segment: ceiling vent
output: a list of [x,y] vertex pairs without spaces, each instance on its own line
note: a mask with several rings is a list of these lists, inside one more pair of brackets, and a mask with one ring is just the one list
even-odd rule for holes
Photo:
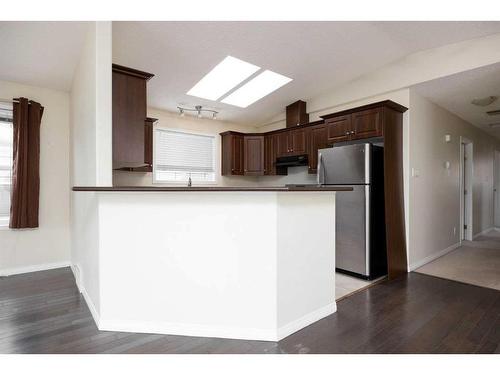
[[485,112],[490,116],[495,116],[500,115],[500,108],[499,110],[494,110]]

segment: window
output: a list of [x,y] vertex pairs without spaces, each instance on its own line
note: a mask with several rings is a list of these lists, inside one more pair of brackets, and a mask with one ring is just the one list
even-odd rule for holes
[[187,183],[190,176],[193,183],[215,183],[215,136],[197,134],[158,128],[155,128],[155,140],[154,151],[155,155],[154,166],[154,183]]
[[13,140],[12,117],[12,105],[0,104],[0,226],[8,226],[10,214],[10,201],[13,155]]

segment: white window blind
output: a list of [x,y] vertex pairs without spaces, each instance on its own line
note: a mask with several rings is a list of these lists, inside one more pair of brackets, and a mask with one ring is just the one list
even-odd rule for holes
[[193,182],[215,182],[215,137],[213,136],[196,134],[157,128],[155,131],[155,182],[187,182],[190,176]]
[[11,183],[12,179],[13,145],[12,112],[12,105],[1,104],[0,109],[0,226],[8,226],[10,213],[10,205]]

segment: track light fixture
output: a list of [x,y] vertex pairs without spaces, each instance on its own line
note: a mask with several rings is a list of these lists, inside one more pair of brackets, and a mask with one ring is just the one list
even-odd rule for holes
[[218,112],[214,110],[206,109],[204,109],[201,105],[197,105],[193,108],[189,108],[183,107],[178,106],[179,114],[182,118],[185,114],[185,112],[195,112],[198,118],[202,118],[204,112],[210,113],[213,120],[216,120]]

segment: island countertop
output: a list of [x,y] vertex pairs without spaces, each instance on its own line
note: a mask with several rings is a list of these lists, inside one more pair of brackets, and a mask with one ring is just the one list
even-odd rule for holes
[[184,186],[169,187],[163,186],[111,186],[107,187],[99,186],[75,186],[71,189],[74,191],[101,192],[303,192],[322,192],[351,191],[354,189],[350,186],[333,186],[311,185],[296,185],[294,186],[258,187],[232,187],[210,186],[194,186],[190,187]]

